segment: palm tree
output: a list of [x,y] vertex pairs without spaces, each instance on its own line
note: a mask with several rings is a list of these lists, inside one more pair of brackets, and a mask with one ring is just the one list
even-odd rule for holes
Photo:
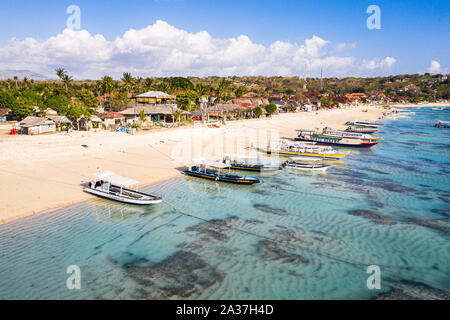
[[66,72],[62,77],[62,80],[65,85],[66,91],[68,90],[68,85],[73,81],[73,77],[68,75]]
[[18,90],[18,86],[17,81],[18,83],[18,78],[19,77],[15,76],[13,78],[15,82],[15,84],[16,92]]
[[105,76],[100,80],[101,82],[101,92],[104,94],[108,94],[109,96],[109,103],[110,111],[112,111],[112,104],[111,97],[112,91],[114,87],[114,83],[111,77],[109,76]]
[[28,87],[28,78],[26,77],[24,77],[22,85],[22,89],[25,87],[26,90]]
[[66,72],[64,68],[59,68],[55,69],[56,74],[60,80],[61,81],[63,81],[63,78],[66,74]]
[[128,96],[129,96],[131,91],[131,87],[133,86],[134,80],[131,74],[131,73],[124,72],[122,77],[121,79],[124,83],[124,85],[127,91]]
[[224,77],[216,90],[217,101],[220,103],[228,87],[230,86],[231,82],[226,80]]
[[145,77],[143,88],[146,91],[150,91],[152,89],[153,79],[152,79],[148,77],[146,79]]

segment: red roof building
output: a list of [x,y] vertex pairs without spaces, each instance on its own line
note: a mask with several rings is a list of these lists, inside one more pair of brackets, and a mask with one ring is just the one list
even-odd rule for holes
[[115,112],[110,112],[106,114],[103,118],[109,119],[114,118],[125,118],[125,116]]

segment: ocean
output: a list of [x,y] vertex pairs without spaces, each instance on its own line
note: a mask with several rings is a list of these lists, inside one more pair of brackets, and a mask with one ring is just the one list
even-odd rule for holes
[[[335,164],[325,173],[286,170],[260,175],[261,183],[249,187],[215,182],[184,176],[144,188],[148,192],[163,195],[165,202],[155,207],[138,207],[120,204],[97,198],[48,213],[28,217],[0,226],[0,299],[315,299],[450,298],[450,130],[432,127],[439,120],[450,121],[450,112],[423,107],[410,110],[416,113],[407,118],[385,121],[376,135],[383,137],[380,144],[369,150],[348,149],[352,154]],[[68,266],[78,266],[81,288],[69,289],[68,280],[73,274],[67,272]],[[368,280],[372,275],[369,266],[379,269],[380,288],[368,287]]]

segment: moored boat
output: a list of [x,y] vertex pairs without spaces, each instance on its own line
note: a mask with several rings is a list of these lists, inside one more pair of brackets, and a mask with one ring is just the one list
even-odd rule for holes
[[309,130],[297,130],[298,136],[294,139],[297,141],[315,142],[315,143],[324,145],[341,147],[364,148],[370,148],[379,143],[377,141],[373,141],[365,139],[359,138],[351,138],[342,136],[338,136],[324,135],[324,134]]
[[349,132],[362,133],[374,133],[378,131],[378,130],[379,129],[370,127],[357,125],[350,125],[345,131]]
[[271,153],[287,156],[303,156],[315,158],[334,159],[340,159],[348,155],[350,153],[345,153],[339,152],[330,147],[326,147],[322,146],[307,144],[295,143],[288,143],[287,141],[281,140],[279,145],[272,145],[262,150],[269,154],[273,154]]
[[258,178],[236,174],[224,171],[223,169],[228,169],[231,167],[229,165],[216,161],[208,161],[200,158],[191,160],[194,164],[184,171],[184,174],[195,177],[216,181],[223,182],[227,182],[239,184],[250,184],[259,183],[260,181]]
[[328,128],[324,128],[322,131],[322,135],[324,136],[335,137],[342,137],[352,139],[358,139],[370,142],[374,141],[378,141],[382,138],[380,137],[375,137],[369,134],[367,134],[360,132],[350,132],[346,130],[347,131],[333,130]]
[[287,161],[286,163],[286,167],[298,170],[307,171],[325,171],[331,166],[322,162],[322,159],[315,158],[297,157],[291,157],[292,161]]
[[229,165],[230,169],[249,171],[257,171],[262,172],[271,171],[275,171],[279,170],[283,168],[283,164],[277,164],[273,163],[265,162],[255,156],[247,156],[235,154],[227,153],[222,156],[222,163]]
[[[102,171],[95,174],[93,180],[89,182],[88,186],[82,190],[86,192],[97,196],[103,198],[124,203],[138,205],[144,205],[157,204],[162,202],[162,197],[157,196],[141,192],[138,191],[138,182],[128,178],[120,176],[110,171]],[[125,187],[134,186],[136,186],[135,190],[130,189]]]
[[383,123],[379,123],[366,120],[362,121],[360,121],[356,120],[352,122],[348,122],[345,124],[350,126],[352,125],[361,126],[372,127],[376,127],[384,125]]

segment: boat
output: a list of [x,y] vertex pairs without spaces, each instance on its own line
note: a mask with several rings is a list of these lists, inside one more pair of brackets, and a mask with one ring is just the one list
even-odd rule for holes
[[437,121],[439,122],[434,125],[434,126],[438,128],[450,128],[450,121]]
[[373,141],[365,139],[357,138],[352,138],[341,136],[336,136],[328,135],[309,130],[297,130],[298,136],[294,139],[297,141],[315,142],[318,144],[341,147],[367,148],[370,148],[379,143],[378,141]]
[[374,141],[378,141],[382,138],[372,136],[369,134],[354,132],[334,130],[327,128],[327,127],[323,129],[322,134],[323,136],[336,137],[342,137],[352,139],[358,139],[371,142]]
[[345,131],[349,132],[362,133],[374,133],[378,131],[378,129],[376,128],[364,126],[356,125],[350,125]]
[[376,127],[384,125],[383,123],[379,123],[366,120],[362,121],[360,121],[356,120],[352,122],[347,122],[346,125],[354,125],[359,126]]
[[223,171],[223,169],[230,169],[230,165],[217,161],[210,161],[200,158],[191,160],[194,164],[184,171],[184,174],[195,177],[207,179],[222,182],[227,182],[239,184],[250,184],[259,183],[260,181],[258,178],[236,174],[233,174],[229,172]]
[[307,171],[325,171],[331,166],[328,164],[324,164],[321,159],[317,158],[299,157],[292,157],[292,161],[287,161],[286,163],[286,167],[298,170]]
[[315,158],[334,159],[340,159],[348,155],[350,153],[342,153],[337,151],[330,147],[325,147],[316,145],[296,143],[290,143],[284,140],[280,140],[280,145],[270,146],[262,150],[269,154],[273,154],[271,153],[287,156],[303,156]]
[[256,156],[246,156],[237,154],[225,153],[222,157],[222,163],[226,164],[232,169],[238,170],[266,172],[267,171],[275,171],[279,170],[283,168],[283,164],[276,163],[272,163],[264,162]]
[[[83,189],[83,191],[97,196],[103,198],[124,203],[138,205],[145,205],[158,204],[162,202],[162,197],[157,196],[141,192],[138,191],[138,182],[128,178],[120,176],[110,171],[101,171],[93,175],[94,179],[89,182],[88,186]],[[126,188],[134,185],[136,190]]]

